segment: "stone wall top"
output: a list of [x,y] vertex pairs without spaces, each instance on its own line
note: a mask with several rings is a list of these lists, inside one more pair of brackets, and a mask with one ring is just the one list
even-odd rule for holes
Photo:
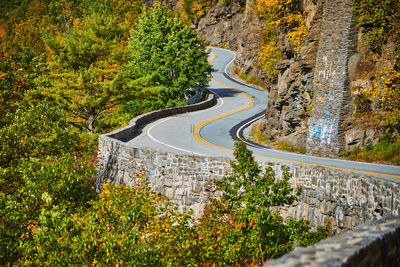
[[212,106],[216,103],[216,96],[213,94],[209,94],[206,100],[198,103],[184,106],[174,107],[154,111],[143,114],[136,117],[130,121],[128,126],[121,128],[109,133],[100,136],[99,139],[106,137],[119,140],[120,141],[125,142],[132,138],[140,127],[145,124],[155,120],[175,115],[204,109],[208,108]]
[[288,267],[301,266],[400,266],[400,216],[390,216],[377,221],[370,221],[360,225],[353,230],[345,233],[328,238],[307,248],[296,248],[293,252],[282,257],[276,260],[266,262],[263,267],[282,266]]

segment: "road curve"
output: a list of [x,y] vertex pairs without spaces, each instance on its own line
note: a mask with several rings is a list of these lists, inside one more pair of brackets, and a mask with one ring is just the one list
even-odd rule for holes
[[[233,157],[234,137],[242,137],[243,129],[264,114],[267,103],[267,93],[263,90],[248,86],[231,78],[226,72],[226,68],[233,60],[235,56],[234,52],[218,48],[211,48],[210,61],[216,71],[212,75],[209,90],[218,96],[218,104],[210,109],[178,115],[158,120],[147,125],[142,129],[142,133],[128,142],[136,147],[151,148],[166,152],[173,152],[182,154]],[[265,148],[248,142],[248,147],[253,151],[257,161],[292,162],[345,170],[373,175],[391,180],[400,180],[400,167],[387,165],[366,163],[310,156]]]

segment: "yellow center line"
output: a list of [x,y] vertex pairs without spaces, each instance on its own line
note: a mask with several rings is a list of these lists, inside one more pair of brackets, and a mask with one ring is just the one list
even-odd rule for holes
[[250,102],[247,106],[238,110],[219,116],[213,118],[205,121],[195,126],[194,129],[193,137],[200,142],[201,142],[207,145],[226,150],[230,151],[234,151],[234,150],[215,145],[208,142],[198,136],[198,131],[200,127],[211,122],[230,115],[234,114],[249,108],[249,107],[253,106],[254,102],[253,98],[247,94],[239,90],[229,86],[216,80],[212,78],[210,79],[222,85],[232,89],[244,95],[249,98]]
[[[227,85],[223,83],[212,78],[210,79],[226,87],[234,90],[244,95],[249,98],[250,104],[245,107],[235,111],[207,120],[195,126],[194,129],[193,137],[200,142],[206,145],[225,150],[230,151],[234,151],[233,149],[227,148],[212,144],[201,138],[198,134],[199,129],[203,126],[211,122],[219,119],[239,112],[249,108],[254,104],[254,99],[250,96],[242,91]],[[357,172],[370,174],[381,175],[396,177],[400,178],[400,175],[397,175],[381,173],[376,172],[359,170],[347,168],[325,165],[321,164],[304,162],[300,161],[286,159],[275,157],[267,156],[259,154],[253,154],[253,155],[262,157],[272,159],[289,162],[303,164],[312,166],[316,166],[334,169],[344,170]],[[210,52],[215,56],[208,62],[210,63],[217,58],[217,54],[212,51]]]
[[217,58],[217,54],[215,52],[211,51],[210,51],[212,55],[213,53],[213,58],[212,59],[207,62],[210,63]]

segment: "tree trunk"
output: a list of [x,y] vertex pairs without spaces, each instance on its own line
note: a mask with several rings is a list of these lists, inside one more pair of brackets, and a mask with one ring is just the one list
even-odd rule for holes
[[88,129],[89,134],[93,134],[94,123],[95,119],[95,115],[93,111],[91,109],[91,111],[88,117],[88,126],[87,131]]

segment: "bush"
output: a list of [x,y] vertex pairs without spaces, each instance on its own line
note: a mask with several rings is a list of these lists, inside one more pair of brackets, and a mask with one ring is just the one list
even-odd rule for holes
[[152,193],[147,184],[143,183],[134,187],[120,186],[109,184],[104,185],[103,190],[97,201],[90,202],[91,207],[85,211],[71,215],[66,212],[64,208],[58,207],[42,212],[38,222],[31,230],[33,237],[33,243],[25,247],[25,263],[36,265],[42,264],[49,265],[115,265],[146,266],[187,266],[194,263],[192,254],[195,241],[194,229],[189,227],[190,213],[179,213],[174,205],[168,202],[166,197]]
[[293,190],[289,182],[290,176],[286,168],[283,172],[282,180],[277,180],[272,168],[267,168],[263,173],[251,153],[243,142],[235,142],[236,149],[234,153],[237,162],[232,163],[232,174],[215,183],[217,188],[222,191],[221,199],[214,199],[207,209],[199,224],[200,234],[203,244],[207,249],[203,255],[201,262],[219,265],[249,265],[260,264],[267,259],[278,257],[291,251],[295,245],[308,246],[327,236],[327,228],[321,228],[316,232],[311,232],[308,223],[304,220],[296,220],[288,218],[286,223],[279,213],[279,207],[292,204],[300,195],[301,189]]
[[260,263],[269,258],[277,257],[292,250],[295,245],[307,246],[328,235],[326,229],[321,229],[317,232],[310,232],[308,223],[303,220],[288,219],[286,223],[279,214],[279,207],[293,203],[299,196],[300,190],[293,191],[289,182],[290,177],[286,169],[282,180],[276,181],[275,175],[270,168],[262,172],[244,143],[236,143],[235,156],[238,162],[232,164],[233,171],[231,175],[224,178],[216,183],[217,188],[223,192],[221,199],[213,199],[206,209],[203,217],[197,222],[191,221],[192,212],[178,212],[177,206],[169,202],[166,197],[153,193],[147,183],[143,181],[132,188],[122,185],[106,184],[98,200],[89,201],[90,207],[70,213],[65,206],[51,204],[54,200],[48,196],[42,196],[45,206],[51,207],[42,210],[37,221],[30,221],[28,226],[30,239],[22,248],[24,252],[23,263],[30,265],[104,265],[175,266],[252,265]]

